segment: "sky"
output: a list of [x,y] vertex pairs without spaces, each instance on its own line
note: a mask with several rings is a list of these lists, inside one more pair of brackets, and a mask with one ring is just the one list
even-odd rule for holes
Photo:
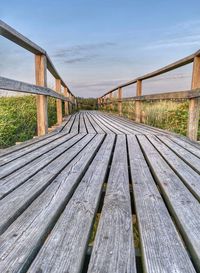
[[[200,19],[199,15],[200,5],[200,0],[169,0],[165,1],[159,0],[73,0],[1,0],[0,18],[5,22],[46,50],[62,78],[76,96],[89,97],[97,97],[120,84],[152,71],[193,53],[200,48]],[[5,38],[0,36],[0,76],[6,77],[27,82],[34,83],[34,56]],[[144,90],[145,94],[167,91],[188,90],[191,84],[191,65],[144,82]],[[124,89],[125,96],[135,95],[135,86]],[[48,86],[54,89],[54,79],[48,74]]]

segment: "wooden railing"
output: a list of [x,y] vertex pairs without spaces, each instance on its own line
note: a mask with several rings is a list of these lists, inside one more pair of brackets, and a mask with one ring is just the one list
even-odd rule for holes
[[[135,122],[141,122],[141,105],[142,101],[161,100],[184,99],[189,99],[189,113],[187,129],[187,136],[193,140],[197,140],[198,129],[200,106],[200,50],[187,57],[153,72],[137,78],[133,80],[119,86],[109,91],[99,98],[98,101],[99,109],[103,106],[108,105],[110,110],[114,109],[113,108],[113,92],[118,91],[117,99],[118,107],[118,111],[119,115],[122,115],[122,101],[135,101]],[[142,95],[142,83],[144,80],[152,78],[189,64],[189,63],[193,63],[193,68],[191,89],[192,90],[175,92],[156,94],[148,95]],[[123,88],[133,84],[136,84],[136,96],[134,97],[122,98],[122,94]]]
[[[5,78],[0,76],[0,89],[10,91],[22,92],[29,93],[37,95],[37,132],[39,136],[48,133],[47,99],[48,95],[57,99],[56,103],[57,107],[57,123],[59,126],[62,122],[62,101],[66,102],[65,103],[65,113],[66,115],[70,114],[72,110],[76,105],[76,99],[75,97],[60,76],[54,66],[46,51],[12,28],[2,21],[0,19],[0,35],[1,35],[12,41],[35,55],[35,73],[36,85],[29,84],[22,82]],[[47,87],[47,69],[55,79],[55,91]],[[61,93],[62,86],[64,89],[64,94]]]

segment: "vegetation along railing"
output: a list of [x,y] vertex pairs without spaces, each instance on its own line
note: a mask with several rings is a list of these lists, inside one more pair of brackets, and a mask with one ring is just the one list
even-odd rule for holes
[[[47,97],[49,96],[53,97],[57,99],[56,103],[57,109],[57,122],[59,126],[62,122],[62,100],[65,104],[65,114],[68,115],[76,105],[76,99],[68,87],[62,79],[54,66],[46,51],[34,43],[0,20],[0,35],[1,35],[12,41],[35,55],[35,73],[36,85],[29,84],[22,82],[2,77],[0,77],[0,89],[10,91],[22,92],[27,93],[36,94],[37,98],[37,132],[39,136],[47,133],[48,131]],[[55,91],[47,87],[47,69],[55,79]],[[61,93],[62,86],[64,89],[64,94]]]
[[[135,122],[141,122],[142,113],[141,112],[141,103],[144,101],[167,100],[174,100],[189,99],[189,110],[187,129],[187,136],[193,140],[197,140],[198,129],[200,106],[200,50],[187,57],[153,72],[137,78],[119,86],[109,91],[99,98],[98,101],[99,108],[106,107],[106,109],[113,110],[113,106],[114,100],[113,92],[118,91],[117,95],[118,111],[119,115],[122,115],[122,101],[135,101]],[[160,75],[189,64],[189,63],[193,63],[193,67],[192,80],[191,90],[185,91],[173,92],[148,95],[142,95],[142,83],[143,81]],[[132,97],[122,98],[122,94],[123,88],[133,84],[136,84],[136,96]]]

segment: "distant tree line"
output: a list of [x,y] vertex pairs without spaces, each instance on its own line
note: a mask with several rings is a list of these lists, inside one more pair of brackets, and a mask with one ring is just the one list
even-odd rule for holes
[[77,102],[79,111],[80,110],[97,110],[98,108],[97,99],[93,98],[87,98],[77,97]]

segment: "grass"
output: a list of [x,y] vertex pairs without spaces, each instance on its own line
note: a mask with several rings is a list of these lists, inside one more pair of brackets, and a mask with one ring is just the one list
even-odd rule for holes
[[[174,101],[165,100],[167,101],[144,102],[142,102],[142,123],[173,132],[186,136],[187,130],[188,110],[189,104],[188,100],[177,101],[173,100]],[[135,120],[135,102],[130,102],[126,101],[122,103],[122,112],[125,117]],[[113,112],[118,113],[117,107],[117,103],[115,101]],[[199,121],[198,140],[200,140],[200,123]]]
[[[36,96],[21,96],[19,97],[1,97],[0,100],[0,148],[5,148],[15,144],[17,142],[22,142],[26,140],[30,139],[37,134],[37,125],[36,102]],[[48,98],[48,119],[49,127],[56,123],[56,100],[53,98]]]

